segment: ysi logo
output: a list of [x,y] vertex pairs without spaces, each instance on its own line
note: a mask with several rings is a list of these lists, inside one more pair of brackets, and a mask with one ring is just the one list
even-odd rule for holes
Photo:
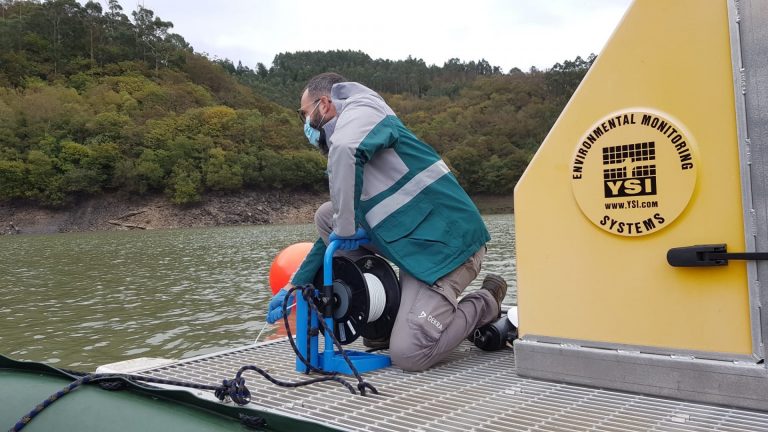
[[637,178],[624,180],[610,181],[604,182],[604,193],[606,198],[647,195],[656,195],[656,181],[655,177],[647,177],[645,178]]
[[428,321],[436,327],[441,330],[443,330],[443,327],[441,323],[431,315],[427,315],[425,311],[421,311],[421,312],[418,317],[419,319],[424,318],[426,317]]

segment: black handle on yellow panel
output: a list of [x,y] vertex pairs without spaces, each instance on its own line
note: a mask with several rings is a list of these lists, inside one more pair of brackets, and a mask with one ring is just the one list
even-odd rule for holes
[[708,245],[700,245],[672,248],[667,253],[667,260],[670,265],[676,267],[697,267],[724,266],[728,264],[728,260],[768,260],[768,252],[757,252],[727,253],[727,244],[712,244]]

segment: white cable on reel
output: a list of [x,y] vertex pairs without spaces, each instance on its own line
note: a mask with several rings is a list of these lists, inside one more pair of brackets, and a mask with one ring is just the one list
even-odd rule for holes
[[382,281],[374,275],[369,273],[364,273],[364,275],[368,289],[369,297],[369,306],[368,323],[374,322],[380,318],[386,305],[386,293]]

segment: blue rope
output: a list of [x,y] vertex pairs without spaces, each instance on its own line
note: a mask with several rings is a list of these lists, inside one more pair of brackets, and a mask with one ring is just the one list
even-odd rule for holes
[[32,410],[18,421],[8,432],[16,432],[21,430],[35,417],[46,408],[62,397],[68,394],[82,385],[88,383],[93,379],[93,375],[86,375],[69,384],[68,386],[50,396],[38,405]]

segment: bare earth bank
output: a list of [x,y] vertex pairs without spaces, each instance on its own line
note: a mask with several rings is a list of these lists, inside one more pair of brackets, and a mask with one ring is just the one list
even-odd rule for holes
[[25,204],[0,203],[0,234],[31,233],[58,233],[62,232],[193,227],[287,223],[308,223],[312,221],[316,208],[329,198],[323,194],[248,191],[236,194],[204,197],[201,203],[192,206],[182,207],[172,204],[162,195],[142,197],[127,197],[116,194],[89,198],[67,208],[59,209],[47,209]]
[[[318,206],[329,199],[327,194],[247,191],[229,195],[209,195],[204,197],[202,202],[192,206],[182,207],[170,203],[165,196],[128,197],[118,194],[109,194],[86,199],[72,206],[61,209],[47,209],[28,204],[0,203],[0,234],[37,234],[88,231],[142,229],[154,229],[227,225],[244,225],[312,223],[314,213]],[[512,213],[512,196],[477,196],[472,198],[482,213]]]

